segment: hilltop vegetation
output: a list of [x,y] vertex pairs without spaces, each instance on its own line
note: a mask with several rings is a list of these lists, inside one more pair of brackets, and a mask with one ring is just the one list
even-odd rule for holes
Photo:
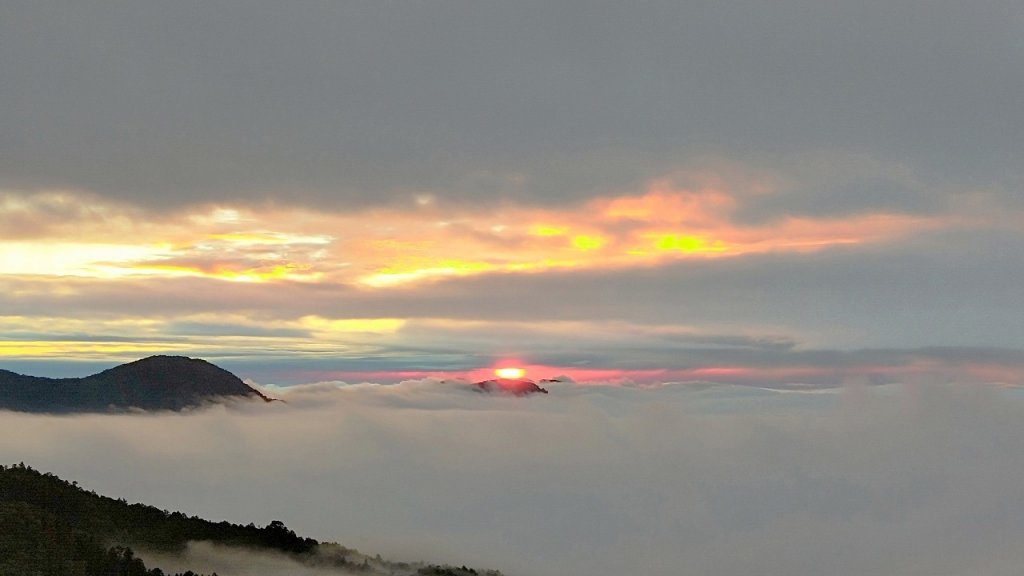
[[[185,550],[189,542],[204,541],[226,546],[277,552],[303,564],[335,568],[341,573],[400,574],[423,576],[501,576],[495,571],[478,572],[467,567],[432,566],[387,561],[377,557],[371,558],[349,548],[298,536],[281,522],[276,520],[263,527],[216,522],[98,495],[52,474],[39,472],[22,464],[0,467],[0,576],[168,576],[158,568],[148,568],[135,550],[149,550],[176,554]],[[198,576],[191,572],[182,572],[179,576]]]

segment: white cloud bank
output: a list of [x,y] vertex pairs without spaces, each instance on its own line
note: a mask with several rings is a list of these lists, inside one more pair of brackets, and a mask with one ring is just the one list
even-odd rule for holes
[[218,520],[260,524],[279,518],[298,533],[399,560],[423,560],[501,569],[508,576],[729,575],[955,575],[989,576],[1017,574],[1024,559],[1024,505],[1019,485],[1024,473],[1024,406],[1008,391],[923,385],[835,392],[774,392],[750,388],[667,385],[651,389],[554,385],[547,397],[495,398],[428,381],[392,386],[320,386],[284,390],[291,403],[213,409],[184,414],[55,417],[4,413],[0,417],[0,454],[7,463],[21,461],[76,481],[98,492]]

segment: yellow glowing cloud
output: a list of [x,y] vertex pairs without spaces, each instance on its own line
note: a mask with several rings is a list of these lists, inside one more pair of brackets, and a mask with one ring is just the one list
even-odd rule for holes
[[402,319],[386,318],[330,319],[314,315],[310,315],[300,318],[300,324],[309,329],[318,331],[343,333],[360,332],[389,334],[397,332],[405,325],[406,321]]
[[605,244],[605,240],[600,237],[588,235],[575,235],[571,241],[573,246],[580,251],[590,251],[599,249]]
[[113,277],[118,275],[109,271],[118,264],[124,264],[161,258],[167,255],[158,247],[147,245],[128,245],[61,242],[49,243],[0,242],[0,274],[45,275],[71,275]]
[[31,358],[54,357],[69,358],[84,355],[125,355],[134,356],[166,352],[176,350],[187,350],[191,347],[187,344],[131,342],[133,343],[115,342],[88,342],[69,340],[67,341],[0,341],[0,357],[16,357]]
[[706,239],[699,236],[676,234],[662,234],[654,236],[654,246],[657,250],[665,252],[702,253],[715,252],[722,252],[726,250],[724,243],[717,241],[710,242]]
[[306,281],[315,280],[321,276],[317,272],[309,273],[307,266],[292,264],[279,265],[259,268],[252,268],[240,270],[226,269],[216,269],[203,275],[208,277],[240,282],[260,282],[285,279]]
[[[333,239],[331,235],[289,231],[251,231],[246,229],[209,233],[196,225],[196,219],[188,218],[189,227],[183,227],[179,221],[131,223],[130,229],[122,229],[119,240],[128,237],[130,241],[95,241],[93,229],[76,230],[76,242],[64,237],[34,241],[0,241],[0,274],[15,275],[77,276],[113,279],[124,277],[203,277],[240,282],[263,282],[277,280],[315,281],[324,274],[314,269],[313,262],[325,259]],[[244,221],[249,224],[256,216],[242,217],[235,213],[221,211],[201,222],[220,228]],[[18,198],[0,197],[0,220],[24,208],[27,201]],[[100,237],[117,236],[118,221],[113,219]],[[113,210],[98,206],[90,214]]]
[[231,244],[247,246],[270,245],[311,244],[328,244],[334,239],[327,235],[305,235],[274,232],[231,232],[233,233],[214,234],[210,236],[211,239],[223,241]]
[[175,278],[188,277],[207,278],[235,282],[245,282],[252,283],[279,280],[304,281],[315,281],[323,275],[319,272],[311,271],[307,265],[287,264],[248,268],[236,268],[214,264],[208,268],[196,265],[150,263],[129,263],[122,266],[99,265],[94,268],[102,276],[111,278],[132,276],[139,277],[158,277]]
[[568,228],[561,226],[553,226],[538,224],[530,227],[529,232],[532,235],[542,237],[562,236],[568,233]]
[[411,269],[387,268],[361,278],[359,282],[372,287],[388,287],[411,283],[422,280],[471,275],[498,269],[497,265],[478,261],[440,260],[434,265]]

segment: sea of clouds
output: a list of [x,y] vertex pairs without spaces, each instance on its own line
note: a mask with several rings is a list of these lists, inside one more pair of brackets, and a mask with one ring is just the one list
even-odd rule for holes
[[[454,384],[427,380],[391,385],[326,383],[285,388],[262,388],[288,403],[242,403],[181,413],[57,416],[0,413],[0,455],[7,464],[22,461],[101,493],[210,519],[264,525],[278,518],[301,535],[332,541],[393,560],[438,562],[499,569],[508,576],[678,576],[957,575],[988,576],[1017,574],[1024,561],[1024,503],[1020,486],[1024,465],[1024,399],[1013,390],[961,385],[850,386],[832,391],[777,391],[751,387],[680,384],[640,387],[552,383],[549,394],[522,398],[483,395]],[[217,570],[220,576],[305,574],[279,557],[241,556],[197,543],[189,551],[192,570]]]

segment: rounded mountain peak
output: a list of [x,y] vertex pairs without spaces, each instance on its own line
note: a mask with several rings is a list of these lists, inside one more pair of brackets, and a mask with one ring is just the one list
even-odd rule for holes
[[175,410],[197,405],[210,398],[233,396],[263,396],[259,392],[250,387],[232,373],[205,360],[179,356],[156,355],[118,366],[89,377],[84,380],[116,387],[125,405],[154,409],[170,409]]

